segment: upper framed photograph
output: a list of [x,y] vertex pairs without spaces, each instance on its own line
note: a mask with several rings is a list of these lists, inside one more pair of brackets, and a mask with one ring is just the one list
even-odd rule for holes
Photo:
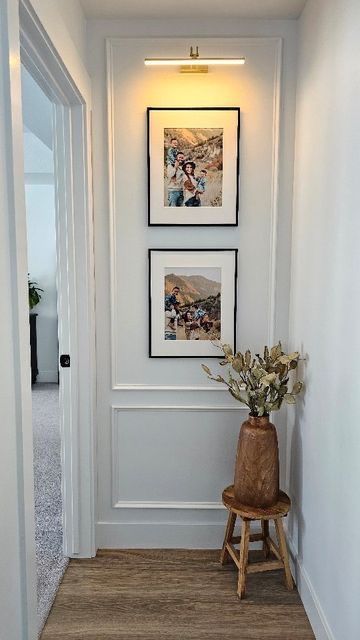
[[217,342],[230,344],[235,352],[236,325],[237,249],[149,249],[149,327],[150,340],[149,357],[221,357],[219,350],[216,346]]
[[148,226],[236,226],[238,222],[239,196],[239,149],[240,111],[238,107],[171,108],[148,107],[147,114],[148,174]]

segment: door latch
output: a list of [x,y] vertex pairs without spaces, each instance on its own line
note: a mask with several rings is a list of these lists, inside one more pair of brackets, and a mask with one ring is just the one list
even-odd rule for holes
[[62,354],[60,357],[60,366],[64,368],[69,368],[70,366],[70,355],[66,354]]

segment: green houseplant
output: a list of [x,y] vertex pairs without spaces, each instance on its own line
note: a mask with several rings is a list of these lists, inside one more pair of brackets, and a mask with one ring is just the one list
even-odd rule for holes
[[226,376],[214,375],[206,365],[201,365],[209,378],[226,385],[231,395],[250,409],[249,417],[242,425],[240,431],[235,469],[234,490],[236,499],[242,504],[261,508],[273,506],[277,502],[279,495],[279,458],[276,428],[269,420],[270,412],[279,410],[283,403],[296,404],[296,397],[304,386],[300,380],[290,386],[290,372],[297,368],[300,356],[298,352],[285,354],[280,342],[270,349],[265,346],[262,356],[258,353],[253,355],[250,350],[234,353],[228,344],[220,345],[224,355],[219,365],[228,367]]
[[28,273],[28,287],[29,303],[29,307],[30,311],[40,302],[41,298],[41,294],[44,290],[38,287],[38,283],[34,281],[31,281]]

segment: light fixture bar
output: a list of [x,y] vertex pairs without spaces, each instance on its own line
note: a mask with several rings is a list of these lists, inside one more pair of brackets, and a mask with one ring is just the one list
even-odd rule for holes
[[244,57],[234,58],[214,58],[210,57],[206,58],[201,58],[199,54],[199,49],[197,45],[195,49],[191,45],[190,50],[189,58],[146,58],[144,62],[146,66],[180,66],[180,73],[208,73],[208,69],[210,65],[242,65],[246,62]]
[[246,62],[244,57],[238,58],[203,58],[197,57],[199,58],[146,58],[143,63],[147,66],[185,66],[218,65],[242,65]]

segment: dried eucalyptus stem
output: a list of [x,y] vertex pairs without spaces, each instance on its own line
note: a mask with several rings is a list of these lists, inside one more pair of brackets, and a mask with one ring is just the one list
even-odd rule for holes
[[[304,383],[297,381],[293,386],[291,392],[288,391],[290,371],[297,368],[300,356],[299,352],[285,354],[282,350],[281,342],[270,349],[265,345],[263,357],[258,354],[253,355],[249,349],[244,354],[240,352],[234,354],[229,344],[217,345],[223,350],[224,358],[220,363],[221,366],[230,366],[227,380],[220,375],[214,376],[209,368],[203,364],[202,368],[210,379],[225,384],[233,397],[249,407],[251,416],[268,416],[271,411],[279,410],[284,400],[288,404],[296,404],[296,395],[300,393]],[[237,373],[235,378],[233,372]]]

